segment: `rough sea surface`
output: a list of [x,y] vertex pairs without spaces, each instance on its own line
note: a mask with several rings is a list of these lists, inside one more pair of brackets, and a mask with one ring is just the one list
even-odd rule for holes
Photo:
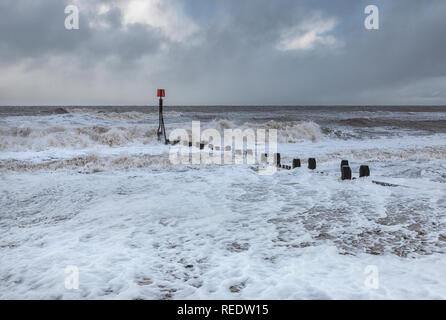
[[[254,164],[174,165],[169,162],[169,147],[157,142],[158,107],[73,107],[0,107],[0,298],[53,299],[446,299],[446,107],[229,107],[213,106],[191,107],[164,107],[167,133],[178,128],[191,129],[191,121],[201,121],[201,129],[276,129],[283,164],[291,164],[293,157],[302,159],[302,167],[294,170],[279,170],[275,175],[259,175]],[[66,266],[76,266],[79,271],[79,289],[66,289]],[[356,180],[340,181],[340,161],[348,159]],[[359,165],[369,165],[372,177],[358,179]],[[317,170],[306,169],[308,157],[317,158]],[[377,185],[371,181],[387,182],[396,186]],[[191,152],[201,152],[193,146]]]

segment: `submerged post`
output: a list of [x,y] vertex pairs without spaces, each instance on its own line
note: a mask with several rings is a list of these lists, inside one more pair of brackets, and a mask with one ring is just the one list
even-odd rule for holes
[[314,158],[309,158],[308,161],[308,168],[312,170],[315,170],[316,168],[316,159]]
[[275,160],[274,158],[275,163],[277,166],[278,167],[282,166],[281,165],[281,157],[280,153],[276,153],[274,154]]
[[344,180],[351,180],[352,178],[352,173],[351,168],[347,165],[343,165],[341,168],[341,179]]
[[369,177],[370,175],[370,170],[369,166],[365,165],[361,165],[360,168],[359,176],[362,177]]
[[301,167],[301,163],[300,159],[293,159],[293,169],[299,167]]
[[157,97],[159,97],[159,126],[157,131],[158,141],[161,141],[161,137],[165,138],[164,139],[165,144],[168,144],[169,142],[166,136],[165,125],[164,127],[163,110],[163,97],[165,97],[165,90],[163,89],[158,89],[157,92]]

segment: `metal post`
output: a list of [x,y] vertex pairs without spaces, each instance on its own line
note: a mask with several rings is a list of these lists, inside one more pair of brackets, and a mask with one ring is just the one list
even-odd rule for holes
[[163,137],[166,144],[168,144],[168,140],[167,140],[165,128],[164,124],[163,113],[163,101],[162,97],[160,97],[159,102],[159,126],[157,131],[158,141],[161,141],[161,136]]

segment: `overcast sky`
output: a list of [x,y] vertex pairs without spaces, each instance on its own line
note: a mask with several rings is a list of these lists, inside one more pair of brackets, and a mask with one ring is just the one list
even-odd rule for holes
[[[166,88],[167,104],[186,105],[244,105],[425,104],[446,104],[446,0],[324,0],[109,0],[0,0],[0,105],[142,105],[155,103],[155,89]],[[379,7],[380,30],[366,30],[364,8],[370,3]],[[79,30],[66,30],[64,9],[71,3],[79,8]]]

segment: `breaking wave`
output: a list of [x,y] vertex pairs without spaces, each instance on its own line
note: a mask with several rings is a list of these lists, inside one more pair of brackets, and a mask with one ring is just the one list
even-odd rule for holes
[[111,147],[133,145],[144,145],[156,142],[156,129],[147,129],[147,126],[108,127],[104,126],[78,127],[68,127],[56,126],[54,127],[43,128],[29,127],[4,129],[0,129],[0,150],[16,152],[25,151],[42,151],[55,148],[62,149],[83,149],[98,146],[106,146]]
[[203,129],[213,128],[223,133],[225,129],[239,129],[243,130],[250,129],[256,130],[261,129],[269,130],[274,129],[278,131],[278,142],[283,143],[294,143],[302,141],[318,141],[323,135],[321,128],[317,123],[310,121],[294,121],[282,122],[271,120],[265,123],[252,123],[250,122],[244,123],[241,127],[232,121],[228,120],[216,120],[208,123],[202,124]]
[[72,170],[77,170],[81,173],[95,173],[110,170],[125,170],[130,169],[151,167],[153,169],[160,168],[171,167],[167,154],[156,155],[148,154],[131,154],[133,155],[124,154],[108,156],[104,156],[94,153],[84,155],[80,155],[72,158],[64,159],[56,159],[40,162],[15,160],[17,159],[0,160],[0,171],[32,172],[41,170],[46,171],[63,170],[61,169]]
[[322,131],[320,126],[314,122],[309,121],[289,122],[282,122],[270,121],[265,124],[266,129],[277,129],[278,131],[279,142],[286,143],[292,143],[307,140],[315,141],[319,140],[323,136]]
[[433,160],[446,160],[446,146],[427,146],[425,147],[419,147],[397,148],[393,149],[371,148],[357,150],[353,149],[348,149],[341,151],[326,154],[317,160],[322,162],[336,159],[353,158],[358,160],[377,161],[401,160],[408,161],[426,161],[426,159]]
[[[105,147],[139,146],[158,143],[157,140],[156,129],[157,125],[149,124],[131,124],[111,126],[105,125],[99,125],[72,127],[59,125],[46,127],[32,126],[0,128],[0,151],[7,151],[15,152],[28,151],[42,151],[52,149],[86,149],[100,146]],[[323,134],[320,127],[316,123],[300,121],[296,122],[282,122],[270,121],[262,124],[254,123],[246,123],[240,126],[228,120],[219,120],[201,124],[201,130],[212,128],[216,129],[223,134],[225,129],[267,129],[265,130],[274,129],[278,130],[278,138],[280,143],[290,143],[309,140],[315,141],[321,138]],[[183,128],[190,131],[190,124],[184,124]],[[123,117],[132,117],[128,114]]]
[[362,128],[395,128],[415,130],[421,131],[425,131],[437,133],[442,132],[446,132],[446,121],[442,119],[434,120],[431,119],[427,120],[414,119],[416,120],[399,119],[391,118],[392,119],[382,118],[352,118],[348,119],[344,119],[335,121],[338,125],[346,126]]
[[[181,165],[172,164],[169,159],[169,153],[165,152],[161,154],[137,153],[132,154],[125,152],[117,154],[106,155],[95,152],[77,155],[69,158],[54,158],[42,159],[38,161],[30,160],[8,159],[0,160],[0,172],[16,171],[17,172],[31,172],[43,170],[77,170],[82,173],[93,173],[111,170],[123,170],[143,168],[178,170],[182,169]],[[446,146],[429,147],[418,147],[389,150],[391,149],[383,150],[376,148],[372,148],[360,150],[348,150],[329,153],[319,156],[317,160],[319,164],[331,162],[346,158],[371,162],[406,161],[410,161],[417,162],[424,159],[437,160],[446,160]],[[443,174],[443,167],[437,168],[430,168],[431,171],[437,171],[437,178],[433,181],[446,182],[446,175]],[[213,166],[215,164],[208,163],[203,163],[200,165]],[[284,156],[285,161],[289,160],[285,154]],[[189,167],[194,167],[194,165],[185,165]],[[225,165],[223,163],[216,166]]]
[[[91,117],[108,120],[115,120],[119,121],[130,122],[146,120],[157,120],[159,115],[157,110],[155,110],[148,112],[129,111],[125,112],[107,111],[82,108],[71,108],[73,109],[68,109],[69,113],[75,115],[85,115]],[[164,111],[164,118],[175,117],[179,117],[182,115],[180,112],[172,111]]]

